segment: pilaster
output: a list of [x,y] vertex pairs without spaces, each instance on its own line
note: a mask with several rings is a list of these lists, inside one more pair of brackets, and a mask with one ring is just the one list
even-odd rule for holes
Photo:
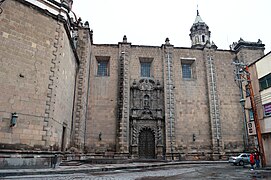
[[56,96],[57,84],[58,78],[57,78],[59,62],[57,60],[60,55],[61,55],[61,51],[63,46],[63,32],[61,26],[62,28],[62,24],[58,19],[57,23],[57,27],[55,31],[55,37],[53,45],[53,50],[52,54],[53,54],[51,61],[50,73],[49,76],[49,81],[47,93],[47,97],[45,111],[45,116],[44,120],[43,129],[46,133],[42,136],[42,140],[45,141],[45,146],[48,147],[52,145],[50,141],[51,131],[50,126],[51,128],[50,122],[54,117],[55,106],[56,100]]
[[82,151],[85,145],[85,133],[86,122],[88,115],[87,109],[88,101],[89,83],[90,64],[91,46],[90,31],[88,27],[80,27],[77,31],[77,36],[72,38],[74,39],[78,39],[75,43],[77,53],[78,53],[80,63],[78,69],[76,80],[76,86],[74,102],[73,126],[72,139],[72,146],[73,146],[80,149]]
[[207,45],[204,49],[204,55],[206,66],[208,96],[209,102],[209,113],[211,129],[211,139],[212,143],[213,159],[219,159],[220,155],[223,151],[222,147],[223,141],[221,131],[221,123],[220,110],[220,106],[217,89],[217,83],[216,76],[217,78],[216,72],[214,52],[215,54],[215,48],[211,48],[213,47]]
[[173,83],[173,75],[174,77],[173,70],[173,54],[174,46],[169,43],[169,39],[167,38],[165,43],[162,47],[163,52],[164,76],[164,82],[165,108],[165,123],[166,143],[166,155],[168,159],[174,159],[173,154],[175,153],[176,149],[175,125],[175,101]]
[[129,70],[131,54],[130,47],[131,49],[131,43],[127,43],[127,39],[125,35],[123,39],[123,40],[124,41],[119,43],[119,87],[118,108],[118,121],[117,128],[118,126],[117,133],[117,151],[120,153],[124,154],[129,153],[129,115],[130,109],[129,111],[130,93],[130,70]]

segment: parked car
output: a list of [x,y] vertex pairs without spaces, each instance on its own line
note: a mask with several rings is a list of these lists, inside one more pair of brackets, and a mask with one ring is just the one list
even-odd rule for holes
[[232,163],[235,165],[239,165],[242,166],[245,164],[249,164],[250,162],[250,154],[246,153],[242,153],[238,156],[233,156],[229,157],[229,161],[227,162]]

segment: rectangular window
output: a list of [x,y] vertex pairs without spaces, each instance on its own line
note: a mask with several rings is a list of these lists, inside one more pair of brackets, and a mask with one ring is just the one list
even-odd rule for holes
[[98,56],[100,57],[96,57],[97,61],[97,76],[109,76],[109,61],[110,57],[104,57]]
[[141,62],[141,77],[150,77],[150,73],[151,63],[147,62]]
[[182,77],[185,79],[191,79],[192,77],[191,65],[189,64],[182,64]]
[[153,58],[139,58],[140,62],[140,71],[141,77],[151,77],[151,67]]
[[182,75],[182,79],[187,79],[187,80],[191,79],[195,79],[196,78],[195,73],[195,68],[196,68],[194,64],[195,60],[195,58],[183,58],[182,60],[181,58],[181,63]]
[[99,62],[98,63],[98,70],[97,75],[100,76],[108,76],[108,61],[101,61]]
[[268,88],[271,87],[271,73],[259,79],[259,82],[260,90],[263,90]]

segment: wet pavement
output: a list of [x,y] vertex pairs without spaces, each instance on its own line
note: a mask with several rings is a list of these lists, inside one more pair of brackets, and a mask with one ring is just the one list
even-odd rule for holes
[[49,173],[41,175],[14,176],[10,176],[2,177],[2,179],[16,179],[25,180],[29,179],[34,180],[80,180],[78,179],[87,180],[178,180],[191,179],[196,180],[213,179],[218,180],[222,179],[226,180],[230,179],[251,180],[266,180],[271,179],[271,170],[267,168],[265,169],[260,169],[250,170],[249,166],[245,167],[239,166],[234,166],[227,163],[219,163],[215,164],[181,164],[151,167],[152,166],[147,167],[139,166],[134,166],[134,168],[122,168],[106,171],[78,173],[75,172],[71,174],[57,174]]

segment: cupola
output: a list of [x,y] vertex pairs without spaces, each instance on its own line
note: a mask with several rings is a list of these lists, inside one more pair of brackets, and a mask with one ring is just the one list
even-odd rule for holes
[[197,9],[197,15],[195,20],[190,30],[191,47],[194,48],[199,48],[199,49],[203,48],[206,43],[206,42],[210,42],[210,38],[211,32],[209,31],[209,27],[207,25],[202,19],[199,14],[199,12]]

